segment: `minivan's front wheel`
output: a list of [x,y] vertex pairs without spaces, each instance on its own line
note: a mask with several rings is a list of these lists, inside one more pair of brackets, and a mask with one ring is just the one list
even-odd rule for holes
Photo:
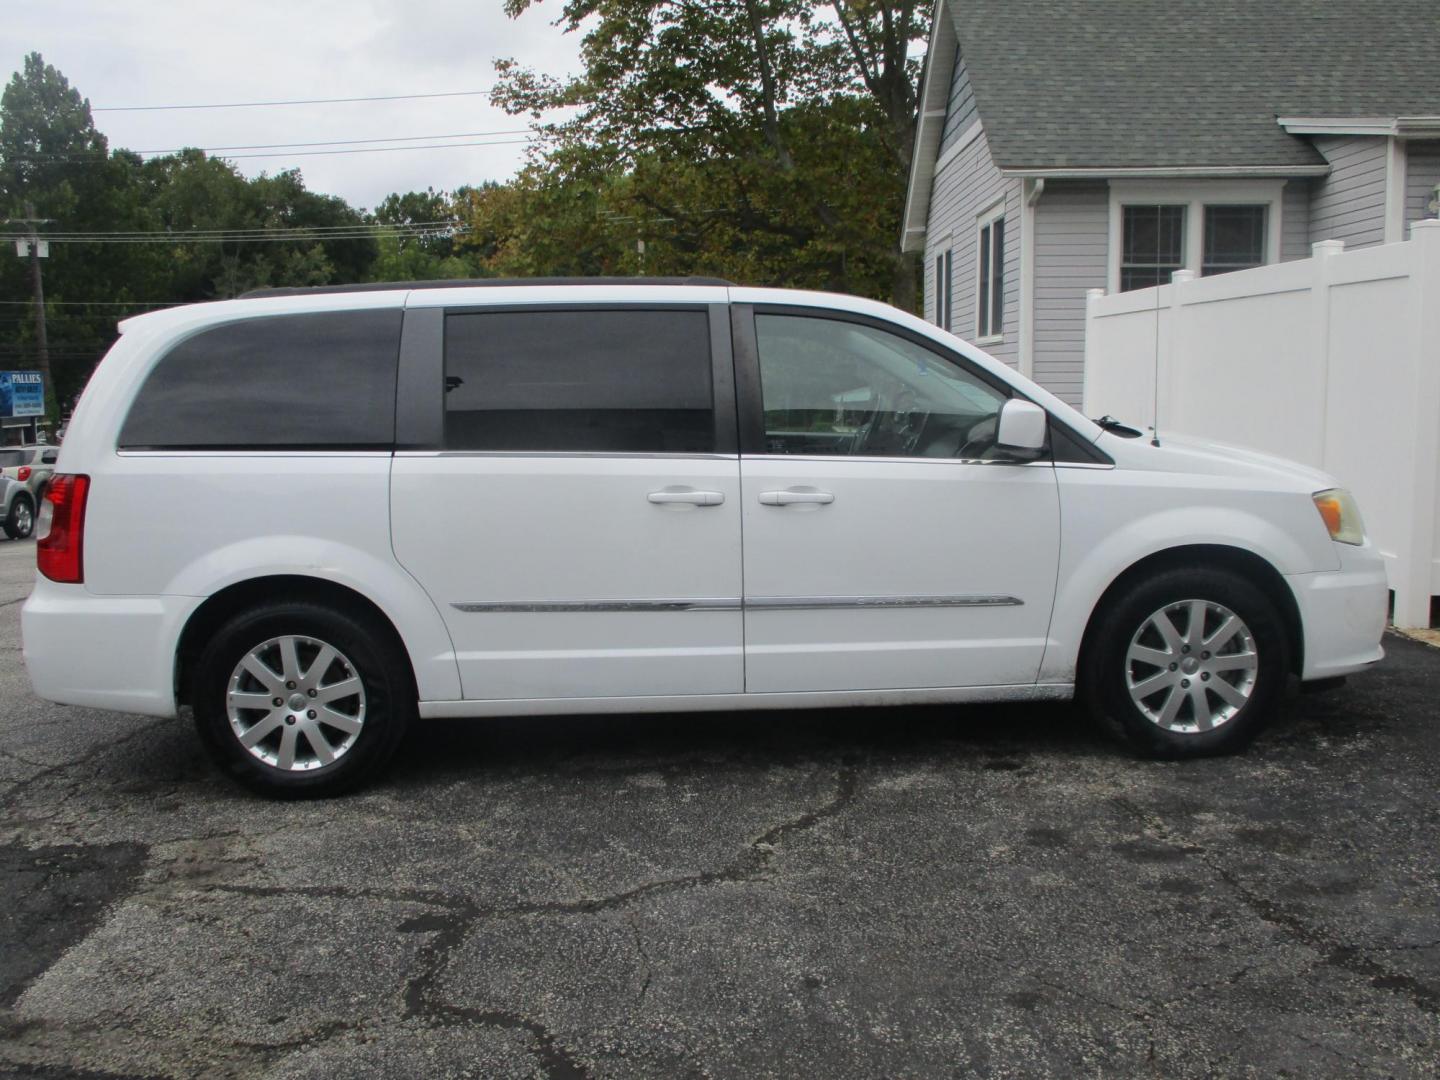
[[1277,610],[1265,594],[1245,578],[1221,569],[1176,569],[1141,581],[1111,604],[1094,626],[1082,681],[1090,711],[1143,754],[1161,759],[1232,753],[1248,744],[1272,717],[1282,697],[1288,666],[1288,641]]
[[270,604],[239,614],[221,628],[200,657],[191,694],[197,726],[205,746],[220,767],[251,788],[275,796],[333,795],[361,784],[385,765],[398,745],[415,707],[408,669],[391,634],[370,617],[312,602]]

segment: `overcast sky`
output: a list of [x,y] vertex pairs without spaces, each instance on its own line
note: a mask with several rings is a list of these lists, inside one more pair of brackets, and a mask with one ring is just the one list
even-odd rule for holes
[[[256,0],[148,0],[142,1],[42,0],[8,5],[0,29],[0,59],[6,81],[28,52],[40,51],[97,110],[107,106],[165,105],[434,93],[488,89],[494,82],[493,60],[509,56],[552,75],[574,74],[578,69],[578,37],[550,24],[559,12],[560,0],[548,0],[515,21],[504,16],[500,0]],[[96,126],[110,138],[110,146],[141,150],[429,136],[524,129],[526,119],[507,116],[481,96],[423,100],[260,108],[95,113]],[[507,178],[522,161],[523,144],[369,153],[236,159],[247,176],[299,166],[310,190],[339,194],[353,205],[373,208],[387,193]]]

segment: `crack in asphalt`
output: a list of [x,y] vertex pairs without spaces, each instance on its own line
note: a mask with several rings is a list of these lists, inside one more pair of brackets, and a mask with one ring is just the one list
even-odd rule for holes
[[1296,1031],[1289,1033],[1300,1042],[1319,1050],[1323,1051],[1352,1067],[1358,1075],[1366,1070],[1366,1063],[1355,1057]]
[[116,738],[105,741],[76,758],[44,768],[39,772],[12,785],[0,799],[0,805],[7,811],[15,807],[24,793],[37,784],[51,777],[71,769],[79,768],[116,749],[163,727],[178,722],[172,716],[152,720]]
[[632,1009],[638,1009],[646,1001],[653,979],[653,960],[645,946],[640,923],[632,916],[629,920],[635,939],[636,949],[644,962],[644,978],[641,986],[632,1005]]
[[44,769],[49,767],[45,763],[29,759],[18,753],[0,747],[0,757],[19,762],[30,767],[35,768]]
[[[841,813],[855,802],[859,785],[858,770],[847,759],[837,771],[834,794],[822,805],[772,826],[749,843],[741,853],[719,869],[651,882],[608,896],[569,901],[550,901],[486,907],[448,893],[413,889],[358,889],[342,886],[270,886],[213,883],[207,890],[256,897],[297,896],[342,900],[366,899],[419,904],[442,909],[407,920],[398,927],[399,932],[434,934],[422,950],[423,970],[407,982],[403,994],[405,1016],[441,1025],[472,1024],[527,1032],[533,1039],[537,1061],[550,1080],[586,1080],[590,1075],[544,1024],[511,1011],[465,1008],[439,999],[437,988],[455,952],[478,922],[498,918],[564,914],[591,914],[619,909],[644,897],[723,883],[761,880],[785,837],[810,830]],[[648,992],[652,976],[649,969],[636,1001],[638,1007]],[[649,963],[637,925],[631,920],[640,955]]]
[[362,1025],[344,1021],[327,1021],[288,1039],[272,1042],[251,1042],[229,1039],[227,1046],[251,1052],[268,1064],[293,1051],[310,1047],[327,1041],[342,1032],[361,1029]]
[[[42,1077],[53,1075],[73,1080],[162,1080],[179,1075],[199,1075],[209,1077],[242,1077],[256,1075],[255,1069],[267,1070],[290,1053],[319,1045],[347,1030],[362,1031],[365,1025],[341,1021],[326,1021],[289,1039],[272,1042],[255,1042],[229,1038],[216,1043],[217,1055],[206,1062],[202,1071],[156,1073],[131,1071],[117,1072],[68,1064],[50,1064],[29,1059],[30,1055],[13,1053],[0,1056],[0,1077]],[[53,1049],[52,1032],[62,1030],[73,1039],[77,1036],[94,1036],[94,1042],[89,1046],[92,1056],[115,1038],[124,1046],[134,1041],[134,1033],[104,1024],[71,1019],[59,1024],[43,1020],[20,1021],[0,1013],[0,1040],[9,1050],[26,1049],[45,1054]],[[5,1071],[23,1067],[24,1073]]]
[[1283,904],[1260,894],[1219,861],[1211,850],[1177,836],[1164,821],[1122,796],[1114,796],[1113,803],[1140,823],[1143,832],[1152,839],[1188,854],[1193,854],[1238,896],[1252,913],[1320,955],[1326,964],[1362,978],[1374,989],[1406,997],[1420,1010],[1432,1016],[1440,1016],[1440,990],[1412,976],[1391,970],[1363,953],[1361,947],[1349,944],[1308,921]]

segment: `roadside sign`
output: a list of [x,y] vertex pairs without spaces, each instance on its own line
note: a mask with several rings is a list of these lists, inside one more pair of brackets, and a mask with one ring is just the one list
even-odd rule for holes
[[44,389],[41,373],[34,371],[0,371],[0,417],[27,417],[43,415],[45,410]]

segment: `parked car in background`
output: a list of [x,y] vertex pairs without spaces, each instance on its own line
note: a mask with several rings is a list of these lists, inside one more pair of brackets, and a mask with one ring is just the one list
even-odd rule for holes
[[414,718],[784,708],[1082,698],[1096,715],[1147,756],[1188,757],[1238,750],[1270,719],[1289,680],[1331,681],[1380,660],[1387,596],[1384,566],[1350,498],[1325,474],[1273,458],[1164,438],[1161,445],[1097,424],[990,356],[915,316],[853,296],[735,287],[715,281],[486,282],[290,290],[130,318],[78,404],[40,522],[37,582],[23,609],[24,656],[37,693],[51,701],[161,716],[189,705],[208,751],[231,776],[273,794],[333,793],[375,775]]
[[9,482],[4,493],[3,516],[0,520],[0,526],[11,539],[29,538],[33,531],[37,512],[54,472],[58,454],[58,447],[47,445],[30,446],[0,447],[0,477]]

